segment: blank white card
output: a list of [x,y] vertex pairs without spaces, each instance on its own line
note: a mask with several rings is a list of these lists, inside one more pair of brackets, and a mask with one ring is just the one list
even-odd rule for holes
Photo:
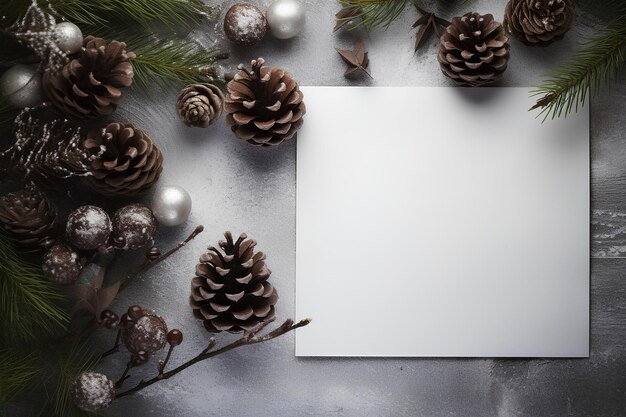
[[407,356],[500,357],[587,357],[589,353],[589,215],[590,211],[589,110],[585,108],[567,118],[543,123],[526,110],[533,104],[527,88],[468,89],[448,88],[379,88],[303,87],[307,109],[306,121],[297,139],[297,262],[296,299],[297,317],[313,317],[311,325],[296,332],[296,356]]

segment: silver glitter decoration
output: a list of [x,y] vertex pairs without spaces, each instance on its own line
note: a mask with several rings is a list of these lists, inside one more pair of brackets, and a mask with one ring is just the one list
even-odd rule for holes
[[52,178],[65,179],[77,176],[86,176],[91,175],[88,170],[90,158],[81,145],[81,133],[80,128],[69,127],[66,120],[57,120],[50,122],[44,122],[32,116],[30,111],[22,111],[15,121],[15,142],[10,148],[0,154],[0,175],[11,175],[23,180],[31,180],[37,182],[48,181]]
[[14,38],[34,52],[41,60],[40,68],[49,71],[56,71],[66,64],[69,60],[68,56],[60,49],[55,41],[56,37],[55,33],[56,21],[54,17],[40,8],[36,0],[33,0],[23,17],[19,19],[10,27],[9,32]]

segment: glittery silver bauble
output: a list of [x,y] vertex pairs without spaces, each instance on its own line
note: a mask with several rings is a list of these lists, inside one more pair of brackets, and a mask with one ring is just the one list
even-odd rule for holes
[[58,46],[60,50],[67,54],[72,54],[77,53],[81,49],[83,42],[83,35],[81,29],[71,22],[63,22],[58,24],[57,24],[54,30],[54,37],[56,45]]
[[279,39],[288,39],[297,36],[304,28],[306,19],[305,8],[304,4],[297,0],[275,0],[270,6],[267,12],[266,17],[273,36]]
[[42,90],[41,75],[37,71],[37,65],[26,65],[18,64],[7,70],[0,78],[0,96],[5,97],[9,104],[17,108],[33,107],[42,102]]
[[165,226],[177,226],[186,222],[191,212],[192,204],[191,196],[186,190],[179,186],[164,186],[156,190],[153,198],[151,208],[154,215],[158,222]]
[[74,403],[79,409],[90,412],[99,411],[109,406],[113,400],[115,395],[115,391],[114,382],[105,375],[97,372],[82,372],[73,382],[71,386],[71,396]]

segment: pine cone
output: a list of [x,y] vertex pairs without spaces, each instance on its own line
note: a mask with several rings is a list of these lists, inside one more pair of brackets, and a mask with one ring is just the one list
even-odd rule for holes
[[32,186],[18,191],[10,193],[0,197],[0,226],[16,243],[23,251],[35,253],[45,250],[52,246],[58,235],[59,227],[56,209],[42,192]]
[[148,189],[157,182],[162,171],[163,158],[161,152],[152,139],[146,132],[127,123],[111,123],[102,128],[96,128],[90,131],[83,143],[83,147],[91,156],[91,162],[89,168],[91,175],[86,180],[89,186],[99,193],[106,196],[134,196]]
[[196,269],[196,277],[192,279],[190,303],[197,318],[204,320],[205,327],[212,332],[228,331],[234,333],[250,330],[263,321],[273,318],[275,313],[274,306],[278,299],[277,291],[267,281],[271,273],[264,263],[265,255],[261,252],[254,253],[255,241],[247,239],[247,235],[242,233],[235,243],[230,232],[225,232],[226,239],[219,242],[220,250],[212,247],[201,257]]
[[135,53],[125,51],[126,43],[113,41],[107,44],[104,39],[90,36],[84,39],[84,45],[78,57],[72,60],[60,70],[55,72],[45,72],[43,80],[44,90],[49,99],[59,112],[71,118],[78,119],[87,119],[103,117],[112,114],[122,99],[122,92],[119,88],[131,86],[134,74],[130,59],[135,58]]
[[482,86],[498,80],[506,69],[509,58],[509,49],[508,38],[501,24],[495,21],[491,14],[483,15],[474,12],[466,14],[462,17],[455,17],[447,28],[445,33],[441,36],[439,45],[438,58],[443,73],[460,85],[471,86]]
[[510,0],[505,9],[505,14],[503,24],[506,31],[528,46],[546,46],[557,40],[562,39],[572,26],[574,18],[574,8],[572,0]]
[[284,141],[292,138],[303,123],[303,117],[306,111],[303,101],[304,95],[299,89],[299,85],[289,73],[279,68],[263,67],[265,61],[261,58],[252,61],[252,71],[247,71],[243,65],[239,65],[239,71],[228,84],[229,95],[225,102],[225,109],[227,113],[226,121],[238,137],[245,140],[254,145],[265,146],[278,145]]
[[215,85],[204,83],[199,84],[193,84],[186,87],[180,92],[177,102],[177,113],[181,121],[188,126],[205,128],[209,126],[221,116],[223,108],[224,96],[221,90]]

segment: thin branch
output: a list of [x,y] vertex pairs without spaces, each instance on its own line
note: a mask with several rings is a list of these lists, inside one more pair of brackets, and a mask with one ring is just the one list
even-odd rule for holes
[[304,327],[310,323],[312,319],[306,319],[296,323],[291,320],[287,320],[278,328],[262,336],[257,336],[272,320],[261,323],[258,327],[251,331],[246,333],[239,339],[217,350],[210,350],[216,345],[213,338],[209,343],[209,347],[193,358],[168,372],[162,373],[150,379],[141,381],[134,387],[116,395],[116,398],[124,397],[135,393],[149,386],[158,382],[172,377],[195,364],[232,350],[242,346],[260,343],[268,341],[283,335],[298,328]]
[[176,252],[184,247],[204,230],[204,226],[199,225],[185,240],[181,242],[176,246],[167,252],[152,260],[146,259],[142,265],[140,266],[138,270],[132,273],[123,280],[120,286],[120,292],[124,289],[131,283],[144,273],[159,263],[163,261],[169,257]]

